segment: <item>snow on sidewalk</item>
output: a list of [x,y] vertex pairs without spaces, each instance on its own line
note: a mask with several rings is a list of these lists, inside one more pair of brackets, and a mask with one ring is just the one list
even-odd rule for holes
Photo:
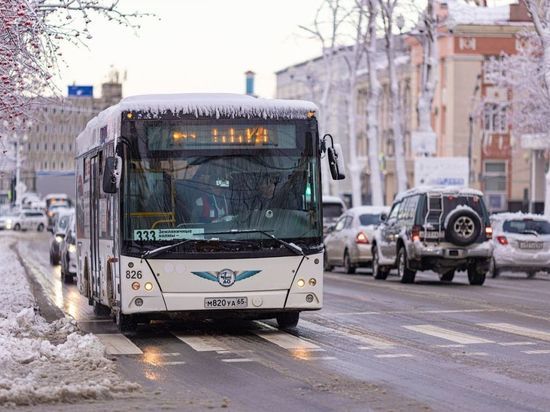
[[110,399],[117,395],[139,390],[139,385],[124,381],[116,372],[114,363],[105,357],[105,348],[93,334],[83,335],[79,332],[74,321],[65,318],[49,323],[35,311],[35,302],[29,287],[24,270],[10,245],[14,241],[2,236],[0,242],[0,406],[21,405],[60,402],[74,402],[85,399]]

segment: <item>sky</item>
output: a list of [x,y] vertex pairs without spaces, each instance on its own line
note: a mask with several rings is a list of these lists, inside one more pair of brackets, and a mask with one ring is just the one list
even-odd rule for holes
[[[297,26],[311,26],[317,9],[323,0],[121,0],[120,5],[122,10],[152,13],[157,17],[145,17],[139,20],[141,28],[135,32],[99,17],[94,18],[90,30],[93,38],[87,42],[88,47],[67,45],[63,47],[63,58],[66,64],[56,82],[65,95],[68,84],[93,85],[96,97],[99,97],[100,86],[113,68],[127,74],[123,87],[123,96],[156,93],[209,92],[244,93],[245,88],[244,71],[251,70],[256,72],[256,94],[263,97],[275,97],[275,72],[288,66],[321,55],[320,44]],[[510,0],[489,0],[489,4],[507,4]]]
[[251,70],[256,72],[256,94],[265,97],[275,97],[275,71],[320,54],[320,45],[297,26],[312,23],[319,0],[121,0],[122,9],[153,13],[158,17],[145,17],[139,20],[141,27],[135,34],[131,29],[121,27],[98,17],[94,19],[90,29],[93,38],[87,42],[89,48],[64,45],[63,58],[67,66],[63,69],[57,83],[65,95],[68,84],[93,85],[97,96],[102,82],[106,80],[112,66],[127,75],[123,90],[125,96],[152,93],[213,92],[244,93],[245,83],[244,71]]

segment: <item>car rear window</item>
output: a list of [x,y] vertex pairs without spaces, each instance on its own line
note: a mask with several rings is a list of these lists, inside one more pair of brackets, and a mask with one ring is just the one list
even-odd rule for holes
[[323,204],[323,216],[327,218],[337,218],[343,214],[344,213],[344,209],[342,205],[334,203],[335,204]]
[[503,231],[510,233],[527,234],[550,235],[550,222],[541,220],[525,219],[518,219],[516,220],[508,220],[504,222],[503,227]]
[[[469,196],[446,194],[442,196],[443,205],[441,205],[441,201],[438,196],[432,197],[426,200],[426,202],[423,206],[423,212],[421,216],[422,223],[427,213],[427,207],[426,203],[430,201],[430,207],[431,211],[427,220],[431,223],[444,222],[448,214],[460,206],[467,206],[477,213],[485,224],[490,224],[489,216],[482,197],[478,196]],[[442,209],[442,213],[439,211]]]
[[361,226],[377,225],[381,223],[380,214],[364,214],[359,216],[359,219]]

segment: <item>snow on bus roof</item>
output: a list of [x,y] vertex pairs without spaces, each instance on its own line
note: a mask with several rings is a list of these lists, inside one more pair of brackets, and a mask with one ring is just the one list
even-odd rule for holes
[[411,195],[420,194],[432,193],[441,194],[446,195],[444,194],[463,195],[478,196],[482,197],[483,193],[480,191],[475,189],[462,187],[440,186],[420,186],[400,193],[396,197],[394,201],[398,201],[402,199]]
[[306,119],[309,112],[317,112],[318,108],[315,104],[308,101],[258,98],[245,95],[225,93],[185,93],[181,94],[155,94],[126,97],[117,104],[106,109],[89,121],[85,128],[77,138],[77,146],[79,153],[88,150],[95,145],[93,130],[110,124],[114,126],[118,125],[122,113],[132,111],[149,113],[153,116],[167,113],[188,114],[196,117],[231,118],[293,119]]

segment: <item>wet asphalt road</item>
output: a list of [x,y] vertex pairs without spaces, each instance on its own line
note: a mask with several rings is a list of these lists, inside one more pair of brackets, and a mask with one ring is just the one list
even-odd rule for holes
[[[325,275],[325,308],[319,312],[303,313],[297,329],[289,333],[278,331],[272,321],[203,322],[190,324],[179,322],[157,322],[127,337],[130,345],[143,353],[131,355],[113,355],[126,379],[140,383],[149,402],[142,409],[198,410],[227,407],[239,411],[281,411],[446,410],[542,411],[550,408],[550,276],[543,274],[528,280],[524,274],[505,274],[497,279],[490,279],[481,287],[468,286],[466,275],[460,272],[452,284],[439,283],[435,274],[425,273],[419,274],[415,285],[402,285],[394,275],[383,281],[375,281],[366,269],[355,275],[347,275],[337,270]],[[19,251],[31,274],[42,287],[45,295],[68,315],[74,317],[84,331],[117,337],[117,329],[110,319],[96,317],[74,284],[61,284],[58,267],[51,267],[48,260],[49,234],[19,234]]]

